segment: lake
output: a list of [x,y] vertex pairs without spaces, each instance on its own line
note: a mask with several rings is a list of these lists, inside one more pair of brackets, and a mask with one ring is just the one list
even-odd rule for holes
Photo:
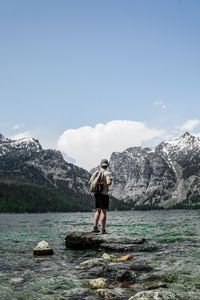
[[[0,299],[6,300],[23,299],[38,299],[46,300],[59,299],[79,299],[73,295],[79,294],[79,290],[84,295],[84,279],[79,277],[79,271],[75,268],[79,262],[85,260],[89,257],[96,257],[102,255],[93,251],[73,251],[65,249],[64,240],[67,232],[74,230],[83,230],[88,231],[92,230],[93,213],[49,213],[45,214],[0,214]],[[146,261],[154,268],[155,272],[169,274],[174,276],[178,279],[171,284],[171,288],[177,291],[181,291],[188,295],[187,299],[196,300],[200,300],[200,210],[160,210],[156,211],[129,211],[117,212],[119,211],[108,212],[107,229],[109,234],[129,237],[135,237],[142,236],[161,245],[160,251],[149,253],[143,253],[137,254],[137,258],[141,258]],[[33,256],[33,249],[41,239],[49,242],[55,252],[53,256],[39,258]],[[89,299],[86,294],[80,299]]]

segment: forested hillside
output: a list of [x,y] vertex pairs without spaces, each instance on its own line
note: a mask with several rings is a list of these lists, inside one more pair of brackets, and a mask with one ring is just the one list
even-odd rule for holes
[[0,212],[11,212],[18,213],[29,212],[33,213],[38,212],[55,212],[84,211],[88,211],[92,210],[93,206],[93,199],[87,195],[85,195],[70,193],[69,190],[67,194],[58,189],[50,187],[43,187],[39,185],[28,183],[22,182],[18,182],[0,181]]

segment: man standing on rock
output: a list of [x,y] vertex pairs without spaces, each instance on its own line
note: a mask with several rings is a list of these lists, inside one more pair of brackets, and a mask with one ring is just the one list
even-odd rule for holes
[[101,231],[102,235],[107,233],[105,228],[106,226],[106,214],[107,210],[109,207],[109,197],[108,193],[109,187],[112,183],[112,179],[111,174],[107,169],[109,165],[109,163],[107,159],[102,159],[100,165],[100,169],[99,171],[101,172],[100,181],[101,190],[97,192],[96,191],[94,195],[95,197],[95,204],[96,210],[94,218],[94,223],[93,232],[96,233],[101,232],[98,228],[98,224],[100,216],[101,215],[102,215],[101,219],[101,223],[102,227],[101,226]]

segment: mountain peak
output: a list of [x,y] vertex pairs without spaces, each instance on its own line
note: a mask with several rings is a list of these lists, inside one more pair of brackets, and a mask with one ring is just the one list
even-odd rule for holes
[[0,132],[0,141],[5,139],[5,138]]
[[6,139],[0,132],[0,142],[2,142],[2,143],[10,141],[7,137]]
[[188,144],[191,140],[192,143],[194,140],[199,140],[199,139],[190,133],[189,132],[185,132],[184,134],[179,137],[164,141],[164,144],[169,144],[175,146],[181,146],[179,145],[184,143]]
[[0,136],[0,149],[2,153],[2,150],[4,154],[14,150],[15,149],[19,150],[17,151],[34,152],[39,152],[43,150],[41,144],[40,146],[39,140],[31,137],[24,138],[18,139],[14,139],[12,140],[8,138],[5,138],[1,133]]
[[32,148],[33,150],[40,151],[42,150],[42,146],[40,145],[39,140],[31,137],[26,137],[28,138],[24,138],[17,140],[12,141],[12,144],[13,146],[18,148],[18,147],[22,148],[26,147],[24,148]]
[[160,150],[166,154],[169,155],[169,153],[173,153],[184,152],[182,151],[189,153],[188,151],[200,151],[200,139],[197,137],[188,132],[185,132],[182,136],[170,140],[166,140],[156,147],[157,152],[158,151]]
[[190,133],[188,131],[184,133],[180,138],[185,138],[183,139],[188,138],[186,139],[191,138],[195,138],[195,136]]

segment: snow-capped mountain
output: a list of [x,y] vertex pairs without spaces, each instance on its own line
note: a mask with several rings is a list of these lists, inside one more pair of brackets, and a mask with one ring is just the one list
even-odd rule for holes
[[9,140],[0,135],[0,179],[12,178],[12,180],[16,179],[16,180],[20,179],[31,183],[35,183],[44,186],[52,186],[58,188],[70,190],[79,193],[88,193],[88,177],[89,175],[87,171],[72,164],[66,162],[59,151],[55,150],[43,150],[38,140],[33,138],[26,138],[18,140]]
[[1,134],[0,135],[0,143],[2,143],[10,141],[10,140],[6,138]]
[[200,138],[194,136],[187,132],[179,138],[169,141],[165,141],[156,147],[156,152],[163,156],[167,162],[171,165],[174,171],[176,178],[176,187],[171,196],[171,199],[169,199],[169,204],[176,202],[177,204],[186,203],[190,203],[195,201],[199,202],[200,198]]
[[41,151],[42,149],[41,145],[40,145],[38,140],[33,138],[26,138],[18,140],[11,140],[6,138],[1,135],[0,138],[0,156],[11,155],[9,154],[14,153],[16,157],[30,157],[33,153]]
[[[125,207],[140,209],[164,208],[179,207],[196,207],[196,203],[200,206],[200,138],[194,136],[187,132],[179,138],[163,142],[154,149],[139,147],[131,147],[122,152],[113,152],[110,159],[110,168],[113,178],[113,184],[110,190],[112,196],[116,199],[128,205]],[[6,138],[0,135],[0,180],[24,181],[45,187],[52,187],[67,194],[82,195],[91,200],[91,196],[89,192],[88,182],[90,174],[85,170],[65,161],[59,151],[50,149],[43,150],[38,140],[33,138],[28,138],[15,141]]]
[[182,161],[182,159],[191,155],[192,154],[199,154],[200,150],[200,138],[192,135],[188,132],[185,133],[185,134],[178,138],[171,140],[162,142],[161,144],[156,147],[156,151],[161,153],[165,158],[175,162],[176,161]]
[[115,197],[124,201],[132,203],[133,207],[147,208],[166,207],[180,207],[181,205],[200,201],[200,139],[187,132],[179,138],[170,141],[166,141],[157,146],[154,150],[147,148],[136,147],[127,149],[121,153],[116,152],[111,155],[110,164],[110,168],[114,181],[111,192]]

